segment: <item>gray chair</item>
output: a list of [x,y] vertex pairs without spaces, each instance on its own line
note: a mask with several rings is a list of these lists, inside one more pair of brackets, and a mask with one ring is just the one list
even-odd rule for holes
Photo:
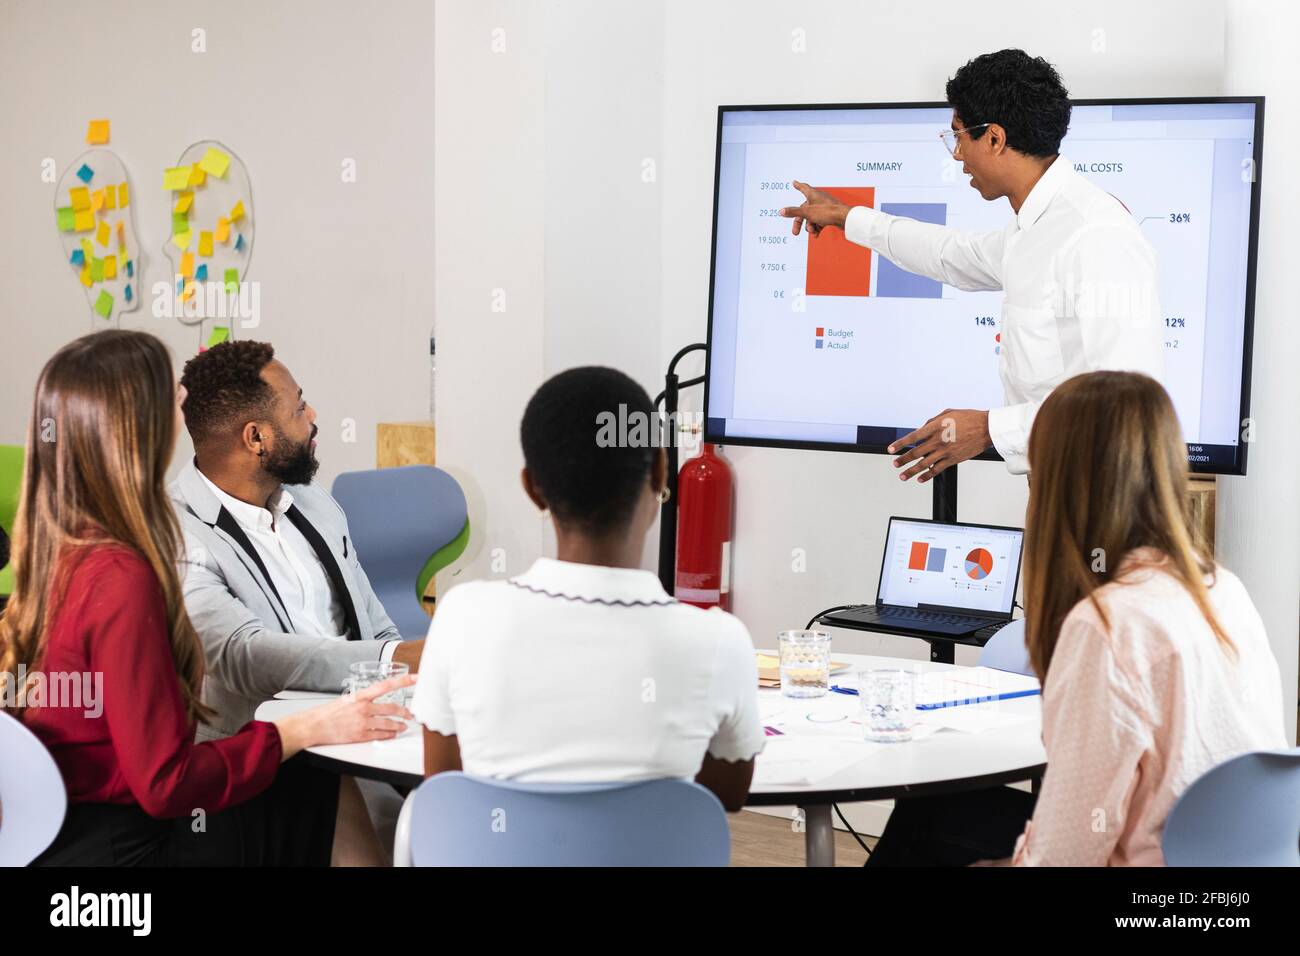
[[64,782],[55,762],[39,739],[9,714],[0,713],[0,866],[26,866],[49,847],[58,834],[66,814],[67,798]]
[[1025,642],[1025,623],[1022,618],[1011,622],[998,630],[981,649],[978,661],[979,666],[1035,677],[1029,658]]

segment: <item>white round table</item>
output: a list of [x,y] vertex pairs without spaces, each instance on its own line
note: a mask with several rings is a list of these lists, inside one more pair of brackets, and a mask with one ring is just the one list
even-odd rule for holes
[[[784,699],[778,689],[759,689],[763,723],[771,728],[766,750],[757,758],[755,777],[747,803],[751,806],[797,806],[803,813],[807,866],[829,866],[835,861],[832,804],[974,790],[1039,778],[1047,762],[1041,741],[1040,696],[1032,696],[928,712],[923,721],[978,721],[979,729],[926,728],[927,735],[905,743],[875,743],[861,739],[857,698],[833,693],[817,699]],[[422,734],[414,724],[392,741],[309,747],[308,759],[315,765],[344,774],[415,788],[423,781]],[[830,682],[854,683],[853,672],[868,667],[905,667],[925,673],[972,670],[952,664],[836,653],[834,659],[848,664],[850,673],[833,675]],[[257,708],[256,719],[268,721],[331,699],[333,695],[287,691]]]

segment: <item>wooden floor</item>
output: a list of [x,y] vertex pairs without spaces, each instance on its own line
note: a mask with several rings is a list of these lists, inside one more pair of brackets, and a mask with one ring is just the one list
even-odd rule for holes
[[[761,867],[804,866],[804,833],[795,831],[790,819],[747,811],[728,816],[732,838],[731,866]],[[849,833],[837,829],[835,833],[836,845],[836,866],[862,866],[867,857]],[[868,847],[873,847],[876,841],[874,837],[863,837]]]

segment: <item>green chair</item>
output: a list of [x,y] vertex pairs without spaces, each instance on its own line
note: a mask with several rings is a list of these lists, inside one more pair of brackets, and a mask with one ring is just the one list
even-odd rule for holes
[[[0,525],[12,541],[14,520],[16,514],[23,472],[25,452],[23,446],[13,445],[0,445]],[[12,564],[7,564],[0,572],[0,596],[6,597],[13,593],[13,579]]]

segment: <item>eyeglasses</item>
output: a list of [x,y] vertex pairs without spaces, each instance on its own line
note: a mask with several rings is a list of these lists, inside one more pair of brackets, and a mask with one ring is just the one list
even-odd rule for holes
[[960,134],[984,128],[993,124],[991,122],[978,125],[957,130],[946,130],[938,134],[944,146],[955,159],[955,157],[959,144],[958,138]]

